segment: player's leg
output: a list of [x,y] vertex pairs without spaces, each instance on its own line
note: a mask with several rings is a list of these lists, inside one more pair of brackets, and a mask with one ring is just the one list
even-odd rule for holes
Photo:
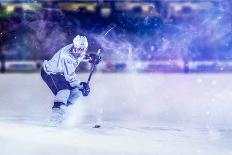
[[52,109],[52,113],[49,124],[53,126],[57,126],[59,124],[63,121],[66,108],[67,101],[70,95],[70,87],[69,83],[65,80],[64,76],[63,76],[59,74],[52,74],[48,75],[42,68],[41,75],[42,77],[45,82],[51,90],[55,96],[54,99],[54,103]]
[[55,95],[53,108],[58,108],[63,105],[66,105],[67,103],[68,98],[70,94],[70,84],[66,81],[64,76],[60,74],[47,74],[42,68],[41,72],[41,76],[44,81],[53,93]]

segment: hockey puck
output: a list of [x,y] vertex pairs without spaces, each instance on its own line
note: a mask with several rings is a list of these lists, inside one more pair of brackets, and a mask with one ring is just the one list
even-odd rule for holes
[[100,128],[102,126],[98,125],[96,125],[92,128]]

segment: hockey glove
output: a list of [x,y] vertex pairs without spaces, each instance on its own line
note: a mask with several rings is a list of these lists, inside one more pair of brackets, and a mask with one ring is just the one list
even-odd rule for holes
[[88,96],[89,92],[90,94],[90,89],[89,85],[85,82],[81,82],[80,85],[81,86],[83,87],[78,89],[82,92],[83,97],[84,96]]
[[98,64],[101,60],[101,56],[97,55],[98,54],[91,53],[90,55],[89,53],[89,58],[90,58],[89,62],[93,64]]

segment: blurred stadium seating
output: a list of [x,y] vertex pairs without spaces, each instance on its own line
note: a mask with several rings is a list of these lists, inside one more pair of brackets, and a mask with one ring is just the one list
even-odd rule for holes
[[[153,72],[157,71],[170,72],[185,72],[208,71],[220,72],[231,71],[229,62],[232,58],[232,35],[231,31],[221,30],[217,26],[226,21],[230,22],[226,24],[231,26],[231,15],[220,12],[221,3],[213,1],[191,1],[150,1],[102,1],[57,1],[53,0],[49,2],[36,0],[36,2],[13,0],[14,1],[4,0],[0,2],[0,49],[1,71],[37,71],[41,65],[42,60],[48,59],[58,50],[63,46],[71,42],[73,37],[77,34],[82,34],[87,35],[90,43],[89,52],[94,52],[99,48],[103,48],[103,62],[99,70],[106,72],[130,71],[133,70],[144,72]],[[109,25],[117,26],[106,36],[103,34],[109,27]],[[218,18],[217,23],[215,23],[213,18]],[[82,67],[82,71],[86,71],[86,67]],[[201,65],[196,67],[196,63]],[[229,5],[232,2],[228,1]],[[212,24],[209,29],[209,24]],[[225,15],[220,17],[219,15]]]

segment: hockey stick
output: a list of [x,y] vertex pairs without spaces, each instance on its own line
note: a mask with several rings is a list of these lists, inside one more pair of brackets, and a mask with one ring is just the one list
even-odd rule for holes
[[[91,69],[87,82],[87,84],[89,84],[93,73],[95,71],[96,67],[97,64],[93,63]],[[99,55],[101,50],[102,49],[98,49],[97,55]]]
[[[97,63],[96,65],[96,63],[92,63],[91,69],[90,72],[88,79],[86,83],[84,82],[81,83],[83,86],[82,90],[81,88],[82,94],[84,96],[88,96],[88,95],[90,91],[89,84],[93,74],[96,68]],[[106,32],[102,32],[105,33],[104,36],[105,37],[110,31],[116,27],[116,25],[112,25],[114,26],[110,26],[110,27]],[[96,55],[99,55],[101,51],[101,49],[98,49],[98,51]]]
[[[83,85],[83,88],[80,89],[82,93],[83,96],[88,96],[88,95],[90,91],[89,84],[92,76],[96,68],[96,66],[97,64],[93,62],[95,61],[93,61],[90,72],[90,74],[89,74],[87,82],[81,82],[81,85]],[[98,49],[97,55],[101,54],[100,53],[100,50],[102,49]]]

